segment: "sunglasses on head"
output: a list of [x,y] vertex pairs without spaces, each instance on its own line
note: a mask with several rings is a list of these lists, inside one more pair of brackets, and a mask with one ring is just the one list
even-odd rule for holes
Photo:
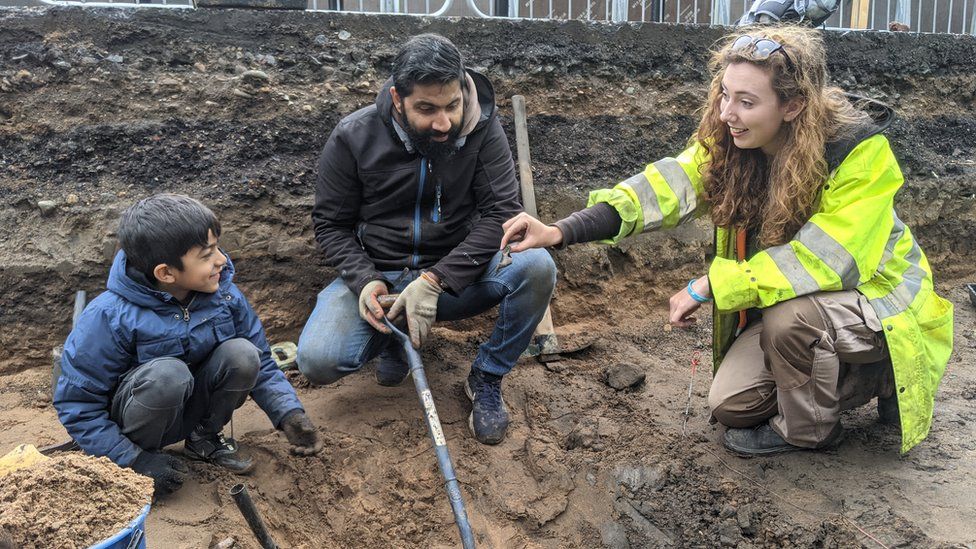
[[743,35],[736,39],[731,46],[731,51],[743,51],[752,48],[756,59],[761,60],[765,60],[778,51],[781,52],[789,67],[793,69],[793,63],[783,46],[774,40],[763,37],[754,37],[747,35]]

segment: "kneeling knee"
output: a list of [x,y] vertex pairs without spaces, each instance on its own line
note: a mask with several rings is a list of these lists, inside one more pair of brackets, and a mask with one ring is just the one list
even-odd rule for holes
[[161,358],[146,364],[141,371],[137,372],[136,388],[133,394],[142,405],[155,409],[162,409],[173,408],[182,406],[192,393],[194,382],[193,376],[186,364],[177,358]]
[[237,338],[226,341],[223,345],[228,347],[231,354],[231,358],[228,362],[228,376],[240,382],[245,385],[249,383],[251,388],[256,382],[260,367],[260,352],[255,345],[246,339],[241,338]]
[[356,364],[325,355],[312,349],[300,346],[298,350],[296,361],[299,371],[312,383],[316,385],[327,385],[335,382],[358,368]]
[[555,263],[550,254],[545,250],[532,250],[521,253],[530,253],[534,256],[528,264],[525,271],[526,280],[534,289],[551,292],[555,286],[557,270]]

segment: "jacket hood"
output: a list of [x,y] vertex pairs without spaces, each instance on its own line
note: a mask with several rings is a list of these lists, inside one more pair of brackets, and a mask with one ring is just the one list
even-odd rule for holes
[[[163,306],[174,301],[172,294],[154,288],[142,273],[127,268],[126,256],[124,250],[119,250],[114,258],[106,285],[107,289],[128,301],[138,306],[152,309]],[[220,275],[219,290],[225,290],[232,282],[235,269],[228,255],[222,249],[227,261]]]
[[860,126],[851,137],[827,143],[826,148],[826,159],[828,163],[828,170],[832,171],[837,168],[856,146],[863,141],[875,135],[883,132],[888,128],[895,118],[894,110],[890,106],[875,100],[852,94],[846,94],[849,101],[866,112],[871,117],[872,123]]
[[[495,93],[489,80],[484,76],[470,69],[465,69],[469,87],[473,82],[476,93],[477,103],[473,105],[469,98],[473,95],[470,89],[464,93],[465,99],[465,111],[462,120],[462,127],[461,138],[484,127],[496,114]],[[392,77],[384,83],[376,97],[375,104],[378,112],[385,125],[395,132],[392,119],[393,111],[393,103],[390,89],[393,85]]]

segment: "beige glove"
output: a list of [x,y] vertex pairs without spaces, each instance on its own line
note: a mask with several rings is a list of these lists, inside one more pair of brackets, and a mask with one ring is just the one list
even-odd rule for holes
[[416,349],[420,349],[429,334],[432,325],[436,317],[438,298],[443,291],[437,283],[425,273],[412,282],[401,292],[389,311],[389,316],[391,320],[396,318],[405,310],[411,342]]
[[388,289],[385,282],[378,280],[374,280],[365,285],[359,297],[359,315],[375,329],[385,334],[390,334],[391,332],[387,326],[383,323],[384,314],[382,308],[377,300],[377,296],[388,294]]

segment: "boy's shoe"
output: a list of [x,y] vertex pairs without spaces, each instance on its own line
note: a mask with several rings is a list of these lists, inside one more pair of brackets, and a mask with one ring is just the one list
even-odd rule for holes
[[378,385],[389,387],[399,386],[406,378],[409,374],[409,366],[406,361],[403,350],[397,341],[381,353],[379,361],[375,371],[375,378]]
[[218,433],[214,435],[200,435],[193,431],[184,443],[184,454],[191,459],[208,462],[226,469],[237,474],[246,474],[252,471],[254,467],[253,458],[241,455],[238,451],[238,445],[234,439],[224,437],[223,433]]
[[501,394],[501,385],[502,377],[472,368],[465,384],[465,391],[467,395],[473,402],[473,408],[469,418],[469,427],[477,440],[484,444],[497,444],[503,440],[509,425],[509,415]]
[[[741,457],[747,457],[765,456],[811,449],[793,445],[784,440],[777,432],[772,429],[767,422],[755,428],[730,428],[726,430],[724,437],[724,444],[726,448]],[[826,439],[817,448],[823,448],[832,446],[839,442],[843,431],[839,422]]]

